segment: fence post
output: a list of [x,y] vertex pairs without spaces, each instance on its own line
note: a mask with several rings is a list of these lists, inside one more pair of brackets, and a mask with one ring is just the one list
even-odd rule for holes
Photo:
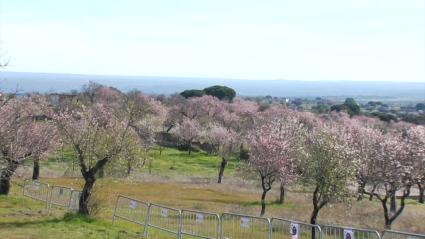
[[144,238],[148,238],[148,226],[150,223],[150,217],[151,205],[149,202],[147,213],[147,217],[145,225],[144,234]]
[[116,202],[114,208],[113,216],[112,221],[112,225],[116,224],[115,223],[115,218],[116,210],[118,205],[118,201],[120,196],[120,193],[117,197]]

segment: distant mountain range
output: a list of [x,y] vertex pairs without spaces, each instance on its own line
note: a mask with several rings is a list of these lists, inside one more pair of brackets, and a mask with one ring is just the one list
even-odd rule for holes
[[305,98],[320,97],[335,99],[342,99],[346,97],[353,97],[359,100],[404,101],[425,101],[425,81],[420,83],[406,82],[407,83],[391,82],[370,82],[348,81],[304,81],[282,80],[248,80],[213,78],[165,77],[139,76],[115,76],[93,75],[65,74],[37,73],[29,73],[0,71],[0,90],[8,92],[12,92],[17,90],[21,93],[34,92],[40,92],[44,93],[53,92],[69,92],[72,90],[79,90],[85,84],[91,81],[106,85],[115,87],[123,91],[128,91],[132,89],[137,89],[149,94],[170,94],[180,92],[187,89],[201,89],[213,85],[225,85],[234,88],[239,96],[265,96],[267,95],[292,98],[299,97]]

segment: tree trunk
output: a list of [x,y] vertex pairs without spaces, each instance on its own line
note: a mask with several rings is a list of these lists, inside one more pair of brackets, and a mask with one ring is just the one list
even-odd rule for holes
[[391,229],[391,223],[389,219],[390,216],[389,215],[387,204],[387,200],[388,198],[386,197],[382,199],[381,202],[383,208],[384,214],[385,225],[385,229]]
[[6,168],[1,172],[0,181],[0,195],[8,195],[8,194],[10,190],[10,179],[11,177],[14,173],[19,165],[17,162],[13,161],[8,161],[8,164]]
[[32,179],[34,180],[38,180],[39,178],[39,172],[40,168],[39,161],[38,159],[34,159],[33,162],[33,172]]
[[282,182],[280,185],[280,194],[278,203],[281,204],[285,203],[284,202],[285,192],[284,184]]
[[105,174],[104,169],[103,167],[99,169],[98,177],[100,178],[104,178]]
[[[311,215],[310,224],[315,225],[317,224],[317,218],[319,211],[319,209],[315,208],[314,208],[312,213]],[[312,227],[311,230],[311,239],[316,239],[316,228]]]
[[369,201],[372,201],[374,196],[374,193],[376,189],[376,186],[374,186],[369,195]]
[[85,183],[80,197],[79,206],[79,214],[85,215],[89,215],[90,211],[89,210],[89,203],[91,195],[91,192],[95,182],[95,180],[94,176],[89,177],[85,178]]
[[390,200],[397,190],[392,190],[392,195],[384,197],[385,198],[380,199],[384,211],[385,227],[387,229],[391,229],[392,224],[403,211],[405,206],[405,200],[410,194],[410,189],[411,185],[407,185],[404,190],[402,196],[400,200],[400,207],[393,213],[389,213],[388,211],[387,202],[389,197],[390,197]]
[[261,196],[261,208],[260,217],[263,217],[265,213],[266,206],[266,202],[265,201],[266,195],[268,191],[269,190],[264,190],[263,188],[263,192]]
[[191,155],[192,148],[192,144],[191,140],[188,144],[188,154]]
[[418,202],[424,204],[425,198],[425,187],[421,185],[423,184],[419,183],[418,182],[419,195]]
[[363,198],[365,189],[365,185],[363,182],[359,184],[358,189],[358,194],[357,201],[361,201]]
[[[329,202],[326,200],[320,200],[321,197],[320,192],[320,184],[317,184],[315,189],[313,193],[313,209],[310,220],[310,224],[315,225],[317,224],[317,219],[319,211]],[[313,226],[311,233],[311,239],[316,239],[316,232],[314,227]],[[318,235],[319,237],[321,236],[319,235]]]
[[127,175],[128,177],[131,173],[132,169],[131,163],[129,160],[127,163]]
[[227,160],[223,157],[222,156],[222,160],[219,171],[218,181],[219,185],[222,181],[222,179],[224,175],[224,171],[227,164]]
[[395,213],[397,209],[396,193],[395,191],[391,196],[390,201],[390,211],[391,213]]

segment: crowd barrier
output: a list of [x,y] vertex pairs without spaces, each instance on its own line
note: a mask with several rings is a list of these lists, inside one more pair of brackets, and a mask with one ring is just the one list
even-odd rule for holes
[[181,238],[186,235],[192,238],[216,239],[220,239],[220,216],[217,214],[208,212],[193,210],[182,210],[181,217],[182,217],[181,222]]
[[425,234],[420,234],[404,232],[392,230],[384,230],[382,234],[382,239],[425,239]]
[[322,234],[321,239],[333,239],[337,238],[346,239],[381,239],[380,233],[379,232],[375,230],[346,227],[330,225],[326,225],[321,227],[322,231]]
[[35,180],[25,180],[23,186],[22,195],[45,203],[45,207],[50,215],[53,206],[61,207],[69,210],[74,211],[78,210],[78,206],[79,198],[81,192],[73,189],[69,187],[57,186],[50,186],[49,184],[40,182]]
[[221,238],[248,239],[266,238],[270,238],[270,221],[268,218],[251,216],[238,214],[228,213],[223,213],[221,217]]
[[45,205],[46,209],[48,208],[49,204],[48,205],[49,199],[49,193],[50,185],[46,183],[43,183],[38,181],[26,180],[24,183],[22,192],[23,196],[24,196],[40,201],[45,202]]
[[76,190],[72,190],[71,194],[70,198],[71,197],[70,201],[69,210],[74,211],[78,211],[79,207],[79,202],[81,194],[81,191]]
[[[315,239],[425,239],[425,234],[420,234],[390,230],[383,231],[382,236],[375,230],[329,225],[321,226],[278,218],[268,218],[229,213],[218,214],[194,210],[182,210],[161,205],[142,201],[122,195],[118,195],[115,206],[112,219],[113,225],[118,219],[142,227],[143,237],[148,238],[149,228],[154,228],[169,234],[178,239],[182,239],[186,236],[190,238],[219,239]],[[81,192],[68,187],[54,186],[37,181],[27,180],[23,184],[22,195],[43,202],[49,213],[54,205],[73,211],[78,211]]]
[[[213,213],[194,210],[178,209],[142,201],[121,195],[118,195],[113,217],[113,223],[118,218],[141,225],[144,237],[148,239],[148,232],[150,227],[167,233],[176,238],[181,239],[185,237],[192,238],[217,239],[425,239],[425,234],[418,234],[387,230],[383,232],[382,237],[379,232],[375,230],[329,225],[321,226],[290,220],[278,218],[268,218],[230,213],[217,214]],[[142,209],[143,213],[138,213],[137,208],[139,204]],[[139,221],[132,219],[137,217]]]
[[321,233],[321,226],[295,221],[278,218],[271,218],[271,239],[312,239],[312,238],[316,239],[320,239],[322,234]]

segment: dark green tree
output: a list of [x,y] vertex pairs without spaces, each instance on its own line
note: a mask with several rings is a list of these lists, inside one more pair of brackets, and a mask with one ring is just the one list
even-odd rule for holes
[[236,91],[231,88],[224,86],[216,85],[204,89],[203,91],[204,91],[206,95],[210,95],[216,97],[221,100],[227,100],[231,101],[236,95]]
[[180,93],[180,95],[186,98],[197,97],[201,97],[206,93],[203,90],[191,89],[190,90],[186,90]]
[[346,98],[344,105],[346,105],[348,112],[349,116],[358,115],[360,114],[360,107],[353,98]]
[[425,103],[417,103],[416,106],[416,111],[422,110],[425,111]]

